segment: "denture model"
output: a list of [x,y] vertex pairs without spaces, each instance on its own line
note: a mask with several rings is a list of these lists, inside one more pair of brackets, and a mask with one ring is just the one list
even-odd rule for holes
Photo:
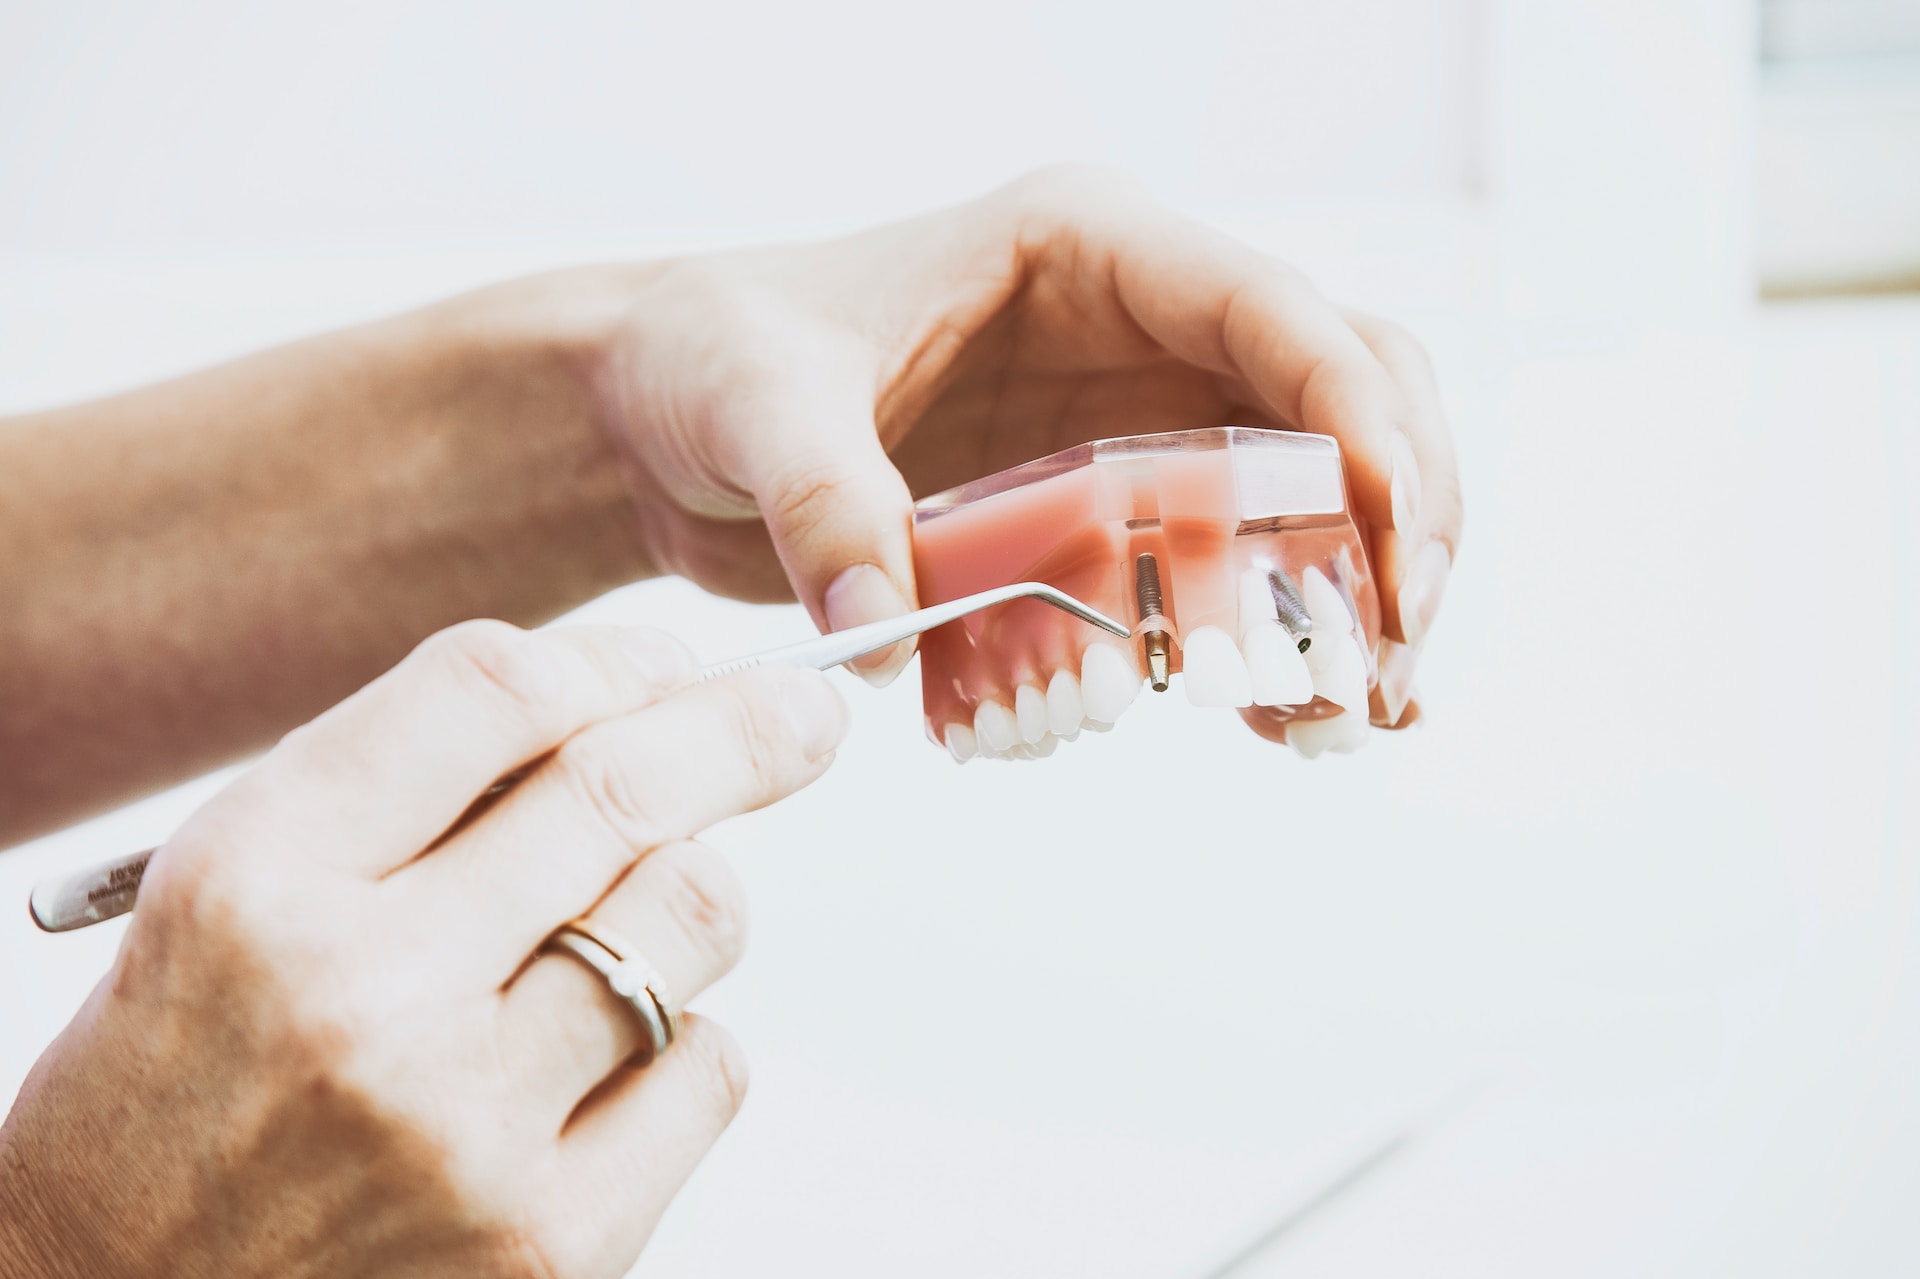
[[1175,673],[1194,706],[1229,708],[1306,755],[1355,749],[1366,741],[1380,614],[1363,538],[1354,520],[1338,444],[1324,435],[1231,427],[1112,439],[1081,445],[924,499],[915,507],[915,569],[923,607],[1014,581],[1050,583],[1134,628],[1128,643],[1032,600],[1012,601],[933,630],[921,639],[924,708],[929,735],[959,759],[1043,757],[1084,730],[1105,731],[1133,703],[1144,681],[1164,693]]

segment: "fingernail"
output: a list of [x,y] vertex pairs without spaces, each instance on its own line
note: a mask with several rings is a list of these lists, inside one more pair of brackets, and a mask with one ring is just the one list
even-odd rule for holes
[[1446,543],[1436,540],[1426,544],[1408,569],[1398,594],[1400,622],[1405,644],[1416,649],[1421,645],[1441,603],[1450,571],[1451,553]]
[[[874,564],[857,564],[843,571],[828,588],[823,599],[823,608],[828,629],[835,631],[899,616],[912,610],[913,605],[905,600],[887,575]],[[849,664],[852,669],[870,684],[881,688],[893,681],[911,658],[912,646],[903,642]]]
[[1422,498],[1422,485],[1417,461],[1410,440],[1403,432],[1394,431],[1390,445],[1390,493],[1392,517],[1396,531],[1404,535],[1411,534],[1415,527]]
[[834,750],[844,737],[847,725],[847,714],[844,700],[823,675],[811,672],[801,672],[784,680],[781,691],[782,705],[791,727],[810,760],[816,760]]
[[618,642],[634,668],[649,687],[670,688],[686,682],[695,672],[693,656],[680,641],[661,631],[644,628],[622,629],[618,635]]

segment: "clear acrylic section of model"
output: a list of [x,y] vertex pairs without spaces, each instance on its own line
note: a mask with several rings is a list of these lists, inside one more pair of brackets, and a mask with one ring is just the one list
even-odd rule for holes
[[915,512],[915,565],[922,606],[940,603],[1006,583],[1033,579],[1053,585],[1134,627],[1130,643],[1027,600],[1000,606],[930,632],[921,641],[924,706],[929,734],[960,759],[1041,757],[1084,731],[1111,728],[1146,686],[1164,692],[1176,681],[1197,708],[1235,708],[1268,737],[1283,737],[1305,754],[1354,749],[1366,741],[1380,614],[1363,538],[1353,518],[1339,446],[1327,436],[1228,426],[1087,443],[922,500]]

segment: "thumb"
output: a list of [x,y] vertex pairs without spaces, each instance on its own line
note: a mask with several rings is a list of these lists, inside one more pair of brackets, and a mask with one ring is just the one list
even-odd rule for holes
[[[912,501],[908,488],[881,445],[876,432],[870,381],[839,377],[837,385],[788,387],[785,394],[763,397],[752,419],[757,426],[742,468],[792,586],[823,631],[838,630],[900,615],[916,607],[911,548]],[[911,658],[915,644],[910,639],[850,665],[876,686],[891,683]]]

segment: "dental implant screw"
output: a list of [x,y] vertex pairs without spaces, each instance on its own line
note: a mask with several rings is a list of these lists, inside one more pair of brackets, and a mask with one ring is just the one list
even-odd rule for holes
[[1300,591],[1283,569],[1276,567],[1269,570],[1268,579],[1271,595],[1281,624],[1298,639],[1297,649],[1304,654],[1312,644],[1309,634],[1312,628],[1312,620]]
[[1170,682],[1169,664],[1170,636],[1164,625],[1162,588],[1156,558],[1150,553],[1142,553],[1136,558],[1135,567],[1136,600],[1142,625],[1151,687],[1157,692],[1166,692]]

